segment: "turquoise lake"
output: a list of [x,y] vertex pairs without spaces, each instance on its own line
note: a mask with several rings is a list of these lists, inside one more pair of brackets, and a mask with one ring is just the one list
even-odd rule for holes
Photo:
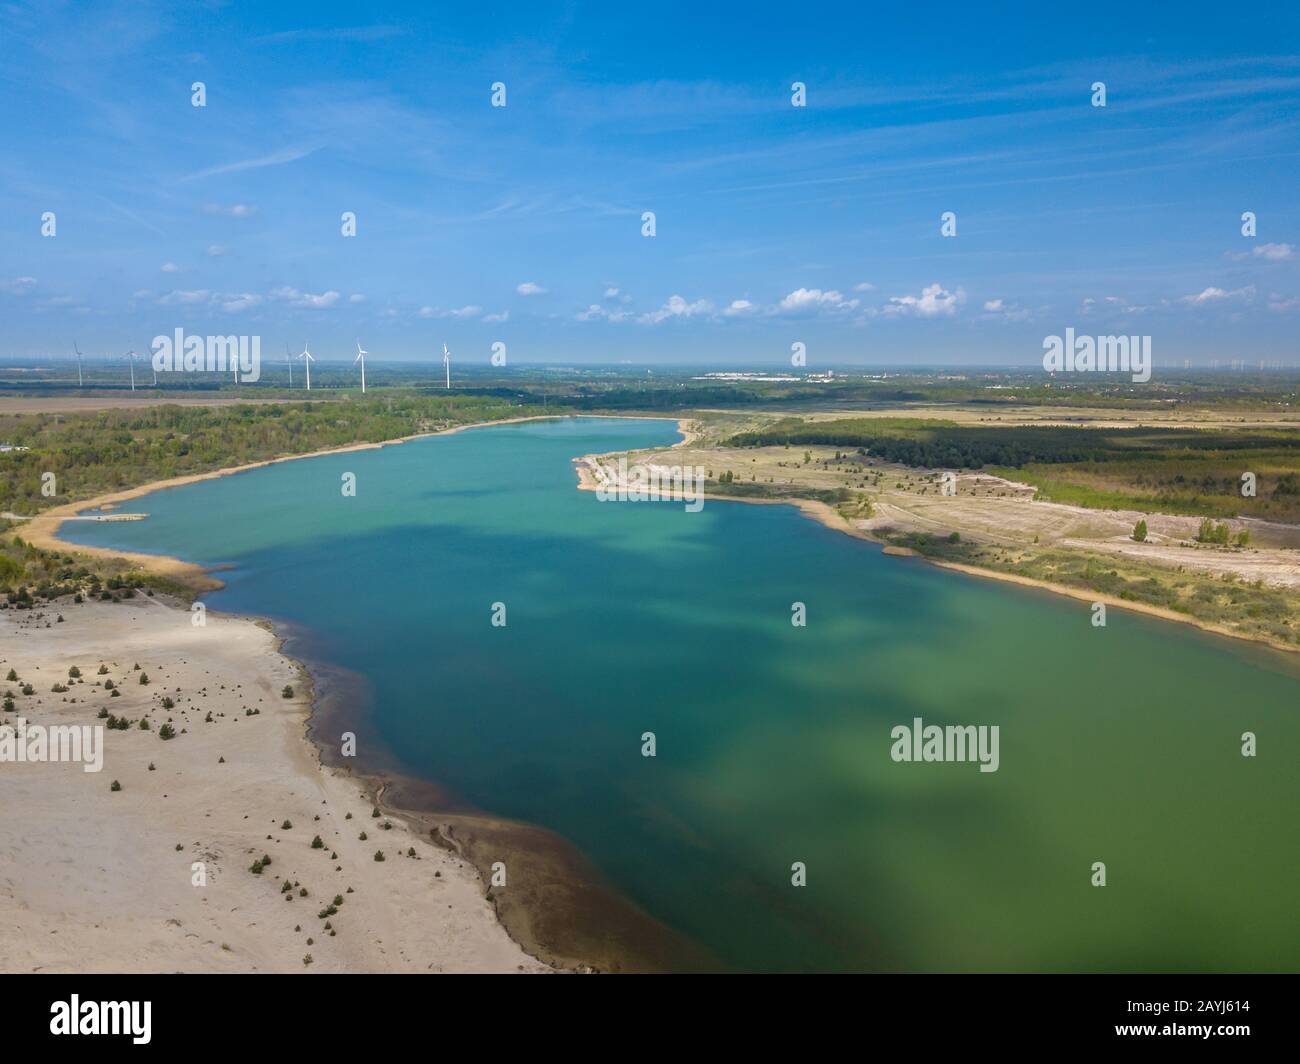
[[[375,449],[289,462],[152,494],[125,507],[150,514],[143,522],[64,524],[65,539],[231,566],[208,606],[291,622],[319,657],[363,676],[374,700],[366,712],[402,768],[494,813],[544,826],[570,841],[628,898],[732,967],[755,970],[1049,971],[1300,970],[1298,811],[1300,807],[1300,671],[1277,653],[1112,608],[1106,628],[1091,627],[1089,604],[940,570],[824,528],[792,508],[707,501],[697,514],[676,503],[605,502],[576,488],[575,455],[666,444],[678,438],[673,421],[566,419],[482,428]],[[1001,765],[894,763],[890,730],[919,716],[927,724],[998,725]],[[1241,756],[1244,731],[1258,735],[1258,757]],[[791,626],[791,603],[806,603],[807,627]],[[645,731],[656,733],[657,757],[640,754]],[[792,863],[805,862],[807,886],[791,885]],[[1107,885],[1091,886],[1093,862],[1105,862]],[[506,627],[490,624],[495,602],[506,604]],[[356,474],[356,497],[340,492],[343,473]]]

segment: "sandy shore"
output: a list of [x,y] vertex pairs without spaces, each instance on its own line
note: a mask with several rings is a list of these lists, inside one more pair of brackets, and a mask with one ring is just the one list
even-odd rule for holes
[[[103,771],[86,773],[80,763],[0,763],[0,898],[0,970],[100,972],[421,972],[544,971],[503,929],[470,861],[433,843],[424,825],[387,815],[375,819],[363,785],[343,771],[322,767],[304,726],[310,707],[310,686],[298,665],[280,652],[275,634],[258,622],[208,613],[204,627],[193,626],[189,611],[142,596],[119,604],[99,602],[0,613],[0,676],[14,668],[21,682],[0,682],[15,694],[15,711],[0,714],[6,723],[101,725],[100,708],[135,722],[147,717],[151,729],[104,730]],[[83,675],[65,694],[50,691],[75,664]],[[158,731],[170,718],[178,734],[165,742]],[[258,875],[249,868],[265,854],[272,862]],[[101,683],[110,678],[122,693],[116,698]],[[337,913],[320,916],[338,895]],[[141,686],[137,662],[151,682]]]
[[[1293,654],[1300,652],[1300,647],[1259,636],[1249,635],[1172,610],[1064,585],[985,568],[924,557],[912,549],[885,544],[882,553],[892,557],[914,557],[928,564],[969,575],[1049,592],[1089,603],[1103,602],[1108,607],[1140,613],[1164,620],[1192,626],[1211,633]],[[749,498],[705,492],[701,498],[722,502],[767,505],[793,505],[805,515],[838,532],[876,544],[882,542],[843,517],[834,507],[816,500]],[[583,456],[575,460],[579,490],[596,491],[601,488],[590,466],[590,462],[617,457],[618,451],[607,454]],[[674,446],[685,446],[686,440]]]
[[[187,882],[167,880],[167,902],[183,912],[169,928],[191,928],[200,915],[208,932],[202,948],[192,949],[193,963],[159,948],[147,951],[133,968],[120,958],[121,944],[157,936],[136,920],[115,931],[101,956],[77,958],[36,952],[24,964],[22,948],[8,946],[5,928],[35,927],[29,910],[43,908],[17,887],[27,881],[0,879],[0,971],[6,963],[18,970],[156,970],[152,965],[190,971],[302,970],[302,953],[291,952],[308,937],[315,937],[315,946],[304,946],[304,952],[313,952],[312,970],[353,970],[538,971],[558,967],[580,970],[699,970],[716,968],[712,959],[639,910],[606,884],[581,855],[563,840],[542,829],[459,808],[433,785],[364,767],[355,775],[331,752],[331,766],[321,766],[320,751],[304,727],[312,708],[308,676],[300,665],[279,652],[278,640],[262,622],[220,617],[209,612],[206,628],[192,628],[187,612],[141,597],[128,604],[91,603],[80,606],[64,605],[30,613],[0,613],[0,675],[7,671],[12,661],[25,682],[28,678],[21,663],[31,660],[49,680],[35,682],[37,691],[30,699],[18,698],[18,710],[35,723],[37,719],[25,710],[30,701],[57,702],[56,710],[69,711],[58,699],[79,697],[76,687],[67,696],[42,693],[74,663],[78,663],[92,685],[99,678],[80,661],[109,662],[115,682],[122,663],[140,661],[155,682],[146,688],[122,685],[123,697],[115,699],[96,686],[92,706],[109,705],[112,712],[133,717],[122,707],[132,706],[131,695],[161,691],[160,678],[189,692],[192,684],[204,688],[199,717],[177,697],[176,727],[187,726],[190,719],[202,720],[208,709],[229,701],[238,711],[214,709],[214,724],[203,724],[200,730],[212,729],[226,711],[232,723],[253,725],[240,734],[249,740],[272,712],[282,719],[274,746],[250,743],[241,753],[240,764],[252,762],[258,782],[268,793],[243,802],[235,811],[239,822],[222,823],[235,837],[225,850],[227,890],[235,889],[229,881],[247,879],[239,896],[226,895],[232,906],[228,917],[216,918],[205,901],[197,907]],[[324,800],[336,803],[329,822],[348,821],[347,842],[313,829],[339,857],[346,871],[359,867],[371,881],[372,892],[381,898],[378,913],[367,917],[366,928],[380,930],[372,946],[354,936],[344,944],[342,931],[326,940],[334,952],[316,950],[323,936],[309,934],[315,914],[333,895],[319,902],[321,893],[295,870],[290,875],[308,887],[312,904],[298,907],[293,925],[304,929],[289,936],[291,958],[283,962],[277,941],[274,958],[269,960],[258,926],[281,911],[272,906],[262,913],[254,902],[267,892],[256,890],[262,879],[247,872],[247,865],[266,852],[274,859],[269,874],[277,891],[273,899],[288,907],[296,903],[282,901],[276,876],[276,853],[265,847],[289,841],[277,827],[287,817],[297,829],[304,815],[300,793],[320,792]],[[173,558],[73,545],[56,538],[61,523],[81,511],[104,508],[159,490],[289,460],[385,446],[429,435],[447,434],[490,425],[588,415],[531,416],[455,427],[448,430],[373,444],[369,443],[297,455],[153,483],[52,509],[31,520],[20,532],[30,542],[47,549],[129,559],[142,568],[171,577],[197,593],[221,586],[220,581],[197,565]],[[233,758],[221,763],[215,747],[202,746],[188,733],[164,744],[156,738],[156,727],[168,715],[159,710],[154,713],[154,731],[107,732],[109,747],[130,742],[151,751],[179,752],[182,738],[199,755],[186,765],[193,782],[207,775],[202,791],[215,801],[211,793],[230,775]],[[156,772],[140,777],[141,765],[119,767],[110,760],[100,775],[85,775],[96,803],[106,803],[105,810],[117,810],[130,803],[121,799],[159,782]],[[52,921],[66,915],[70,925],[97,919],[99,893],[88,877],[85,891],[72,892],[49,907]],[[384,897],[376,888],[385,883],[381,871],[407,868],[408,860],[387,847],[399,841],[401,854],[414,844],[420,860],[441,862],[422,865],[427,875]],[[38,829],[10,839],[0,829],[0,855],[12,850],[17,860],[44,863],[49,844],[40,842],[48,832]],[[25,805],[32,801],[61,820],[69,816],[65,789],[50,782],[55,772],[45,773],[45,790],[12,795]],[[420,964],[420,948],[443,949],[449,923],[471,937],[460,952],[440,961]],[[177,840],[193,835],[197,841],[186,852],[200,846],[212,823],[188,827],[197,817],[209,822],[211,813],[201,802],[185,811]],[[433,912],[429,935],[410,937],[393,927],[402,925],[396,913],[412,913],[417,920],[427,911]],[[511,888],[484,899],[484,885],[490,878],[493,864],[500,860],[509,865]],[[150,898],[154,887],[135,872],[130,873],[131,890],[113,891],[114,897]],[[255,683],[263,714],[245,718],[239,684],[246,690]],[[168,864],[179,858],[168,820],[164,825],[166,838],[149,843],[155,855],[162,844]],[[332,735],[348,725],[350,706],[334,706],[326,710]],[[199,676],[241,677],[237,684],[216,685],[196,683]],[[137,810],[133,824],[143,837],[155,826]],[[208,946],[217,939],[230,947],[213,963]],[[285,682],[294,685],[296,698],[288,702],[277,697]],[[164,646],[183,649],[185,662],[174,654],[168,662],[159,653]],[[71,787],[79,797],[87,786],[78,767]],[[386,862],[373,862],[375,841],[385,846]],[[72,713],[67,722],[91,723],[86,713]],[[242,798],[249,799],[249,780],[235,784]],[[4,773],[0,770],[0,800],[9,796]],[[395,825],[391,831],[373,831],[373,824],[389,821]],[[254,810],[274,809],[274,815],[257,820]],[[107,790],[112,778],[122,781],[122,792]],[[68,621],[45,627],[61,610]],[[364,846],[354,837],[363,829],[371,836]],[[202,932],[189,931],[168,937],[191,939]],[[158,640],[157,624],[162,623],[170,639]],[[429,875],[434,877],[436,890],[424,895]],[[97,629],[93,643],[84,641],[87,628]],[[169,815],[185,807],[184,802],[166,806]],[[218,641],[202,637],[214,633],[214,625],[224,636]],[[70,766],[44,766],[63,776]],[[692,436],[683,419],[678,424],[686,440]],[[97,870],[114,864],[101,854]],[[385,814],[378,822],[370,816],[376,806]],[[324,726],[319,715],[312,720],[313,732]],[[491,927],[485,931],[479,918],[485,911]],[[227,753],[233,748],[228,740],[217,744]],[[288,783],[290,800],[276,787]],[[332,965],[325,959],[345,950]],[[64,865],[75,865],[76,859],[63,856]],[[26,936],[40,943],[41,931]],[[10,920],[10,908],[23,916]],[[249,919],[247,934],[237,933]],[[349,879],[360,893],[359,878]],[[77,619],[94,618],[88,626]],[[174,803],[179,795],[172,793],[167,800]],[[250,827],[242,817],[253,816]],[[202,738],[222,734],[209,731]],[[80,632],[81,643],[71,636]]]

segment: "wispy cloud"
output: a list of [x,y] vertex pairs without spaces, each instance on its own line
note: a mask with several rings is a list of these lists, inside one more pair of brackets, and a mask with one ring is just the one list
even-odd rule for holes
[[289,147],[266,155],[213,166],[183,176],[180,180],[186,182],[210,177],[287,164],[307,157],[317,151],[318,147]]

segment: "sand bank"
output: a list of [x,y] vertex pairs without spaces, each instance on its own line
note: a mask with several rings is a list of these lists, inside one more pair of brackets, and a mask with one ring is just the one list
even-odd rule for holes
[[[322,765],[304,729],[310,706],[310,684],[267,627],[253,621],[207,614],[205,626],[195,627],[188,611],[143,596],[121,603],[91,602],[0,613],[0,676],[13,668],[22,682],[0,682],[15,694],[15,711],[0,715],[10,725],[20,716],[33,724],[102,725],[101,707],[134,722],[147,717],[151,729],[105,730],[103,771],[88,774],[79,763],[0,764],[0,887],[0,969],[10,972],[318,972],[545,971],[504,931],[471,861],[432,842],[424,826],[393,816],[372,817],[373,805],[358,779]],[[65,694],[50,691],[76,665],[83,675]],[[170,718],[178,735],[163,741],[158,730]],[[265,854],[272,859],[259,875],[249,868]],[[113,698],[102,681],[111,679],[122,694]],[[319,915],[341,895],[336,914]],[[137,662],[151,683],[140,685]]]
[[[1105,603],[1107,607],[1131,611],[1198,628],[1204,631],[1294,654],[1300,651],[1300,647],[1259,636],[1249,635],[1169,609],[1065,585],[986,568],[924,557],[911,548],[885,544],[882,553],[892,557],[914,557],[937,567],[1053,593],[1089,603]],[[882,542],[848,520],[833,507],[821,501],[795,498],[787,499],[746,498],[705,492],[701,498],[723,502],[765,505],[793,505],[805,515],[839,532],[877,544]],[[600,487],[591,469],[591,463],[616,456],[620,451],[608,454],[583,456],[575,460],[580,490],[597,491]]]

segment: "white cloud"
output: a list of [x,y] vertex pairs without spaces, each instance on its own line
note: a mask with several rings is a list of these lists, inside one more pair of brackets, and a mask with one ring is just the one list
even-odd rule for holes
[[239,294],[220,296],[222,309],[231,313],[237,313],[259,305],[264,301],[262,296],[250,293],[239,293]]
[[874,290],[875,287],[872,283],[864,281],[854,286],[854,291],[862,292]]
[[227,249],[223,245],[212,244],[206,250],[206,254],[211,257],[219,257],[224,255]]
[[641,315],[639,320],[644,323],[655,324],[671,318],[687,318],[710,313],[714,307],[709,301],[702,299],[693,302],[689,302],[679,295],[674,293],[660,309]]
[[432,318],[436,316],[436,311],[431,306],[423,306],[418,312],[419,317],[427,319]]
[[272,290],[270,294],[271,298],[288,302],[293,306],[311,309],[324,309],[332,306],[340,299],[340,293],[334,290],[330,290],[320,294],[305,293],[295,288],[285,286]]
[[1230,291],[1214,286],[1207,287],[1199,293],[1182,297],[1179,302],[1198,306],[1210,304],[1228,300],[1248,300],[1253,299],[1256,291],[1252,284],[1244,287]]
[[545,294],[547,290],[532,281],[526,281],[518,285],[516,290],[519,294],[527,296]]
[[620,294],[620,289],[617,287],[611,286],[606,288],[604,295],[604,299],[616,299]]
[[577,321],[592,321],[603,320],[613,322],[620,322],[628,319],[631,315],[626,311],[617,309],[609,310],[598,304],[591,304],[587,309],[578,313],[575,317]]
[[1270,312],[1284,312],[1297,309],[1300,309],[1300,297],[1293,297],[1287,298],[1275,293],[1270,293],[1267,307]]
[[776,307],[779,312],[797,313],[821,310],[848,310],[858,307],[859,301],[855,299],[846,299],[838,290],[828,290],[799,288],[785,296]]
[[180,268],[175,263],[168,261],[161,266],[161,271],[165,273],[176,273],[180,272]]
[[[983,302],[984,318],[1008,321],[1022,321],[1030,318],[1030,312],[1026,309],[1005,301],[1002,297]],[[1092,302],[1086,300],[1085,303]]]
[[1289,260],[1293,257],[1295,249],[1293,245],[1283,243],[1279,244],[1273,243],[1267,243],[1254,248],[1252,253],[1255,257],[1275,261]]
[[256,208],[247,204],[239,203],[228,206],[210,203],[205,205],[203,209],[205,213],[221,215],[229,217],[242,219],[252,217],[256,212]]
[[174,290],[158,298],[158,302],[163,305],[196,305],[206,303],[210,301],[212,294],[210,290]]
[[366,296],[359,293],[349,295],[348,302],[352,304],[358,304],[366,302]]
[[889,316],[911,314],[923,317],[953,316],[956,312],[957,307],[965,302],[965,292],[960,287],[954,291],[949,291],[936,283],[923,288],[920,296],[905,295],[900,297],[891,297],[888,305],[883,309],[883,313]]
[[499,323],[507,321],[509,317],[509,311],[503,311],[499,313],[485,315],[481,320],[485,323]]
[[748,314],[755,313],[760,309],[756,304],[746,299],[736,299],[731,302],[723,312],[724,316],[733,317],[743,316]]
[[37,282],[35,277],[21,276],[6,282],[0,282],[0,291],[13,295],[25,295],[31,292]]
[[448,311],[445,316],[456,318],[469,318],[478,316],[482,313],[483,307],[476,305],[468,305],[457,309]]

